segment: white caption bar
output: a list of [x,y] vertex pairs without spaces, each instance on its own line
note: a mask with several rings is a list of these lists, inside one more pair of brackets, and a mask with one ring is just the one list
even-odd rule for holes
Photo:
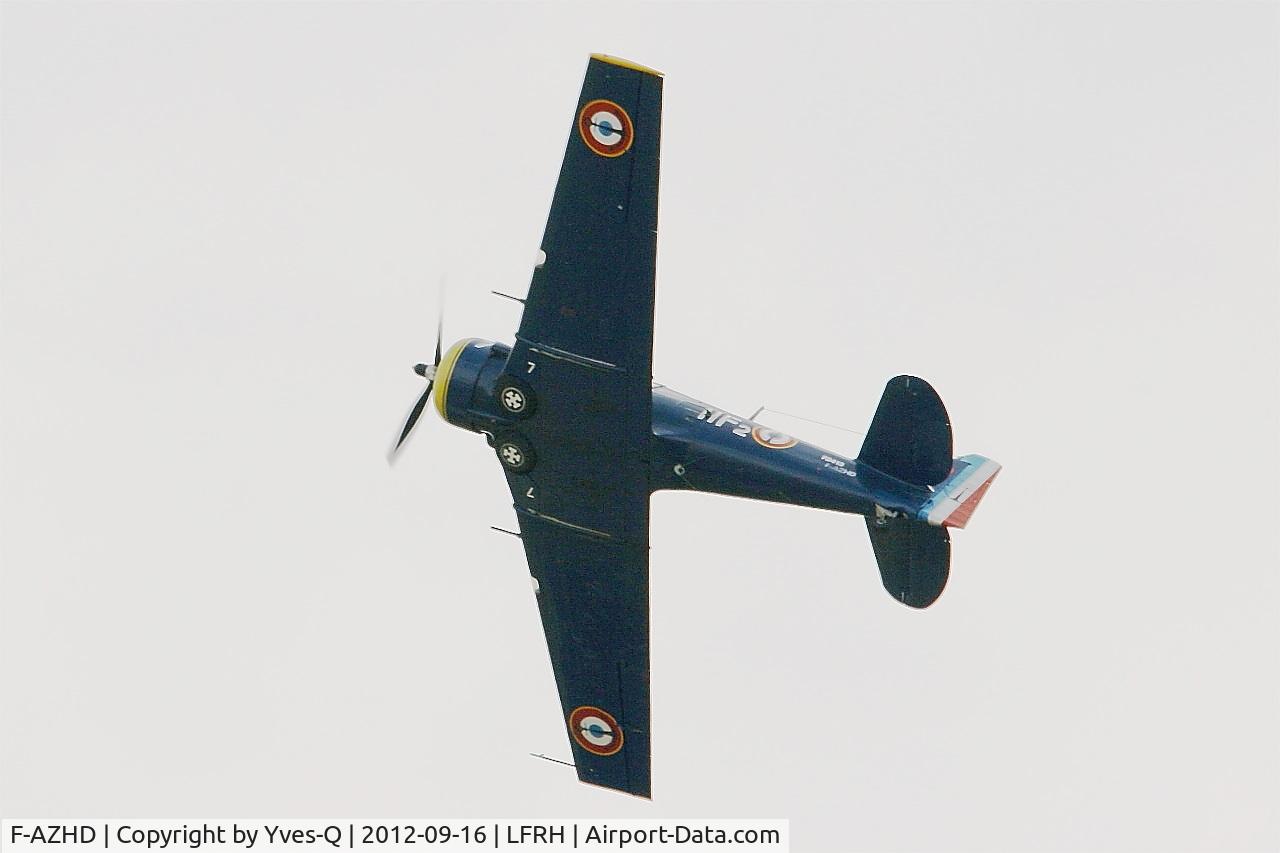
[[0,821],[0,850],[18,853],[69,853],[110,850],[126,853],[184,853],[198,849],[209,853],[327,853],[331,851],[444,851],[518,849],[542,851],[583,850],[660,851],[674,850],[789,851],[789,820],[527,820],[484,819],[464,820],[203,820],[99,819],[89,820],[7,819]]

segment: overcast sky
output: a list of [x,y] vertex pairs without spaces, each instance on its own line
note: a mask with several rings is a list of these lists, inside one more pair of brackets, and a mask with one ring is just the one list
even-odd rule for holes
[[[796,850],[1256,850],[1280,846],[1278,455],[1278,7],[1274,4],[501,5],[244,3],[3,4],[2,228],[0,316],[0,814],[8,816],[790,817]],[[617,54],[666,72],[655,365],[657,380],[737,413],[769,407],[864,430],[887,378],[902,372],[929,378],[950,408],[958,453],[982,452],[1006,466],[969,528],[954,535],[952,582],[935,607],[914,613],[884,594],[860,519],[690,493],[656,495],[652,523],[653,804],[590,787],[527,753],[570,754],[520,542],[487,529],[515,524],[501,470],[482,439],[429,418],[395,470],[382,457],[421,384],[410,368],[432,352],[437,279],[448,275],[447,338],[512,339],[520,305],[487,294],[526,289],[589,52]],[[856,453],[859,437],[779,417],[766,422],[839,451]]]

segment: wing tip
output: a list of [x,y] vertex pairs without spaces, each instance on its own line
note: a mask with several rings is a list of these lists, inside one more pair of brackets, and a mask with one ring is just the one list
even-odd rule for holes
[[652,75],[660,78],[665,76],[662,72],[656,70],[640,64],[616,57],[599,53],[592,53],[590,56],[591,59]]
[[647,787],[641,790],[632,790],[585,779],[580,776],[579,779],[580,783],[591,787],[622,794],[646,801],[652,802],[652,797],[651,790]]

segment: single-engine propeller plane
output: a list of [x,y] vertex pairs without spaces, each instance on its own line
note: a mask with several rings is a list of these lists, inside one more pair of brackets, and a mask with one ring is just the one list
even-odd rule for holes
[[900,375],[888,382],[857,458],[845,458],[651,381],[662,75],[621,59],[593,54],[587,69],[541,246],[514,345],[468,338],[441,352],[438,331],[434,362],[414,367],[428,382],[396,445],[404,442],[434,393],[434,406],[445,422],[486,436],[506,474],[534,586],[579,779],[644,797],[650,797],[650,733],[648,579],[650,494],[660,489],[697,490],[863,515],[886,590],[906,606],[923,609],[940,595],[949,575],[949,527],[964,527],[1001,466],[979,455],[953,457],[949,418],[934,388],[920,378]]

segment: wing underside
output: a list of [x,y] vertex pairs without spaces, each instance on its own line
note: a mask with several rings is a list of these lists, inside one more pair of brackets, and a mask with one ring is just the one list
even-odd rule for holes
[[534,273],[506,375],[519,382],[535,403],[513,429],[536,461],[529,471],[507,474],[531,572],[577,771],[581,780],[646,797],[650,796],[648,593],[649,452],[652,439],[651,376],[661,79],[655,72],[609,58],[593,57],[589,63],[542,243],[545,258]]
[[646,797],[650,795],[648,596],[647,545],[603,538],[563,527],[561,522],[521,511],[520,527],[535,584],[536,594],[578,775],[582,781]]

